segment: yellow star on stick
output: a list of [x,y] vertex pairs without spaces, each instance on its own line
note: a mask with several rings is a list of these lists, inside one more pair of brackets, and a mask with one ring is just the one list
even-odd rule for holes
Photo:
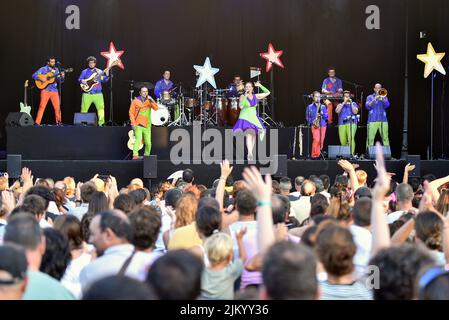
[[445,69],[442,64],[441,61],[445,55],[445,53],[444,52],[440,53],[436,53],[431,43],[429,41],[426,54],[421,54],[416,57],[421,61],[425,63],[424,76],[426,78],[431,74],[433,70],[437,70],[439,72],[444,75],[446,75],[446,73]]

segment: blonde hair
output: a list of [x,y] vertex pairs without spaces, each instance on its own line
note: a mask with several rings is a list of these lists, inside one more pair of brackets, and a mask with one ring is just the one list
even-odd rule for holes
[[175,229],[181,227],[186,226],[194,222],[198,203],[198,201],[195,196],[191,193],[186,193],[181,196],[178,200],[176,206],[176,214]]
[[6,177],[2,176],[1,178],[0,176],[0,191],[4,191],[8,189],[9,187],[8,183],[8,179]]
[[366,172],[367,171],[362,170],[358,170],[357,169],[356,174],[358,181],[359,185],[363,186],[364,185],[366,184],[368,176]]
[[233,250],[233,242],[232,238],[228,234],[221,232],[217,232],[208,238],[205,242],[204,246],[205,252],[208,258],[209,262],[213,265],[220,263],[228,259],[229,255]]
[[65,177],[63,181],[66,186],[66,196],[69,197],[73,197],[75,194],[76,189],[76,185],[75,181],[73,177]]

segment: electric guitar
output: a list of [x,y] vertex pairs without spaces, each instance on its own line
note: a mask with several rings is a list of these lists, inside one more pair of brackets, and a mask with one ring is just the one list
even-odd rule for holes
[[[42,74],[38,75],[38,79],[34,81],[36,85],[39,89],[44,89],[50,84],[54,83],[56,80],[56,78],[60,77],[60,73],[49,72],[46,74]],[[72,67],[67,69],[62,69],[60,72],[70,73],[74,71]]]
[[31,118],[31,107],[27,105],[27,96],[28,80],[26,80],[24,84],[24,98],[23,102],[20,103],[20,112],[21,112],[28,114]]
[[[135,145],[136,141],[134,130],[131,130],[128,132],[129,140],[127,144],[129,150],[133,150]],[[141,150],[144,146],[143,138],[140,143],[139,150]]]
[[103,70],[102,73],[94,72],[89,78],[83,80],[80,84],[81,89],[85,92],[87,93],[91,91],[95,85],[99,84],[98,79],[101,75],[103,73],[105,73],[109,70],[114,66],[118,65],[118,61],[114,61],[111,66]]

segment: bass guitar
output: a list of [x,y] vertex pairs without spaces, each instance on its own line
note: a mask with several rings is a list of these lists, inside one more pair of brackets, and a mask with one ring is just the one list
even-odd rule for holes
[[[38,79],[35,80],[36,87],[40,89],[45,89],[48,85],[52,84],[57,80],[55,79],[61,77],[61,73],[49,72],[46,74],[40,74],[38,75]],[[61,72],[70,73],[74,71],[72,67],[67,69],[62,69]]]
[[114,61],[111,66],[107,68],[100,72],[95,72],[88,78],[83,80],[80,84],[81,89],[85,92],[88,93],[98,84],[99,84],[98,79],[102,74],[107,72],[108,71],[114,66],[118,65],[118,61]]

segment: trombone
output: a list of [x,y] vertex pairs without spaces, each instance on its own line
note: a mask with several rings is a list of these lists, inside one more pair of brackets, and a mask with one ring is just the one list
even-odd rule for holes
[[387,89],[383,88],[379,89],[377,96],[381,98],[382,99],[386,97],[387,97],[388,93]]

